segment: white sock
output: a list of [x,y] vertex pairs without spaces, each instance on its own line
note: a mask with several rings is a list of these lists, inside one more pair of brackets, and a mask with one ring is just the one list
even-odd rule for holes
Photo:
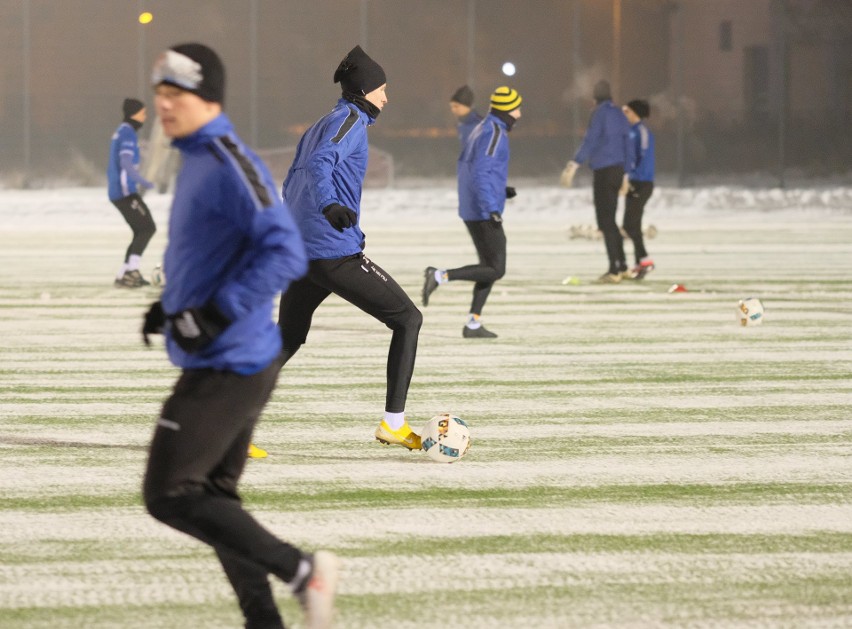
[[130,271],[137,270],[140,268],[141,260],[141,256],[135,254],[131,254],[127,263],[127,270]]
[[393,430],[397,430],[403,426],[405,422],[404,412],[395,413],[387,412],[387,410],[384,414],[384,420],[387,425]]
[[125,273],[128,269],[128,267],[127,263],[123,263],[116,277],[118,280],[122,279]]
[[294,593],[300,589],[304,581],[310,573],[311,565],[308,559],[301,559],[295,576],[289,584],[293,593]]
[[469,329],[476,329],[480,328],[482,324],[481,325],[480,315],[472,314],[472,312],[469,316],[468,321],[466,325]]
[[438,284],[443,284],[448,282],[447,274],[445,270],[436,269],[434,273],[434,277]]

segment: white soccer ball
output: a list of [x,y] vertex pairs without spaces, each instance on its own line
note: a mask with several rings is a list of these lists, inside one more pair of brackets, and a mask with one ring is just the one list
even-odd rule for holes
[[764,318],[764,306],[758,298],[750,297],[738,302],[736,310],[736,314],[740,322],[741,326],[746,326],[761,325]]
[[469,450],[471,442],[469,428],[465,422],[458,417],[446,413],[431,417],[421,432],[422,448],[431,459],[437,462],[450,463],[457,461],[466,455]]
[[153,287],[165,287],[165,275],[161,265],[157,264],[154,268],[151,273],[150,277],[150,281]]

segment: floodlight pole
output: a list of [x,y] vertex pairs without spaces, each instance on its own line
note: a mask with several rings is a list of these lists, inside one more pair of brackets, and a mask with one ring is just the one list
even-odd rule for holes
[[786,48],[786,0],[776,0],[772,12],[775,30],[775,46],[776,90],[775,99],[778,105],[778,186],[783,189],[786,185],[785,174],[786,151],[787,79]]
[[368,0],[361,0],[360,9],[360,44],[364,49],[368,49]]
[[476,93],[475,78],[475,30],[476,8],[476,0],[468,0],[467,31],[467,83],[472,90]]
[[613,0],[613,42],[612,55],[613,59],[612,64],[612,94],[617,103],[619,100],[624,101],[620,91],[621,69],[621,50],[622,28],[622,5],[621,0]]
[[136,12],[138,33],[137,60],[137,97],[144,100],[145,88],[145,49],[146,45],[145,38],[145,25],[140,23],[138,19],[144,8],[144,0],[137,0],[137,10]]
[[683,187],[685,182],[685,114],[683,104],[683,65],[684,43],[684,28],[683,3],[678,3],[674,6],[675,22],[674,32],[675,42],[674,93],[676,101],[677,118],[676,147],[677,178],[679,187]]
[[249,97],[250,139],[252,148],[258,149],[258,49],[257,35],[258,29],[258,7],[257,0],[251,0],[250,11],[249,31],[250,47],[250,67],[249,72],[250,76]]
[[22,0],[23,56],[23,154],[24,176],[27,181],[30,177],[31,161],[31,90],[30,86],[31,70],[31,61],[30,57],[31,49],[31,37],[30,4],[30,0]]
[[[572,40],[571,51],[572,83],[576,88],[581,72],[580,42],[581,34],[581,18],[582,0],[574,0],[572,15]],[[577,149],[577,133],[580,128],[580,98],[572,92],[573,96],[572,109],[572,122],[571,137],[574,142],[572,149],[572,155]]]

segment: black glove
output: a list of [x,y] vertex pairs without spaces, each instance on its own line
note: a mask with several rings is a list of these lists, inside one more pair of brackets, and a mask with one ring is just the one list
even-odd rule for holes
[[166,321],[166,317],[160,301],[152,303],[148,311],[144,316],[144,321],[142,329],[142,334],[143,340],[146,346],[150,346],[151,343],[148,337],[149,334],[162,334]]
[[323,208],[322,212],[328,221],[337,231],[341,232],[346,228],[354,226],[357,222],[357,215],[354,210],[342,205],[333,203]]
[[502,216],[500,213],[496,212],[491,212],[490,215],[490,220],[495,223],[502,223],[503,221]]
[[518,195],[515,188],[507,185],[505,189],[506,199],[511,199]]
[[197,352],[207,345],[220,334],[230,325],[231,321],[221,313],[217,307],[211,303],[199,308],[192,308],[184,310],[168,317],[171,324],[172,337],[181,349],[189,353]]

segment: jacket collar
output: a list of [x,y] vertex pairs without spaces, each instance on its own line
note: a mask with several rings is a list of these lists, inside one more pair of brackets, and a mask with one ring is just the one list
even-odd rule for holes
[[226,113],[221,113],[215,118],[188,136],[172,140],[172,145],[181,150],[188,151],[198,147],[206,145],[211,139],[227,135],[233,131],[233,126]]
[[346,99],[341,97],[337,103],[337,107],[345,106],[357,112],[363,121],[369,126],[375,123],[376,119],[372,117],[368,114],[362,110],[356,105],[350,101]]

